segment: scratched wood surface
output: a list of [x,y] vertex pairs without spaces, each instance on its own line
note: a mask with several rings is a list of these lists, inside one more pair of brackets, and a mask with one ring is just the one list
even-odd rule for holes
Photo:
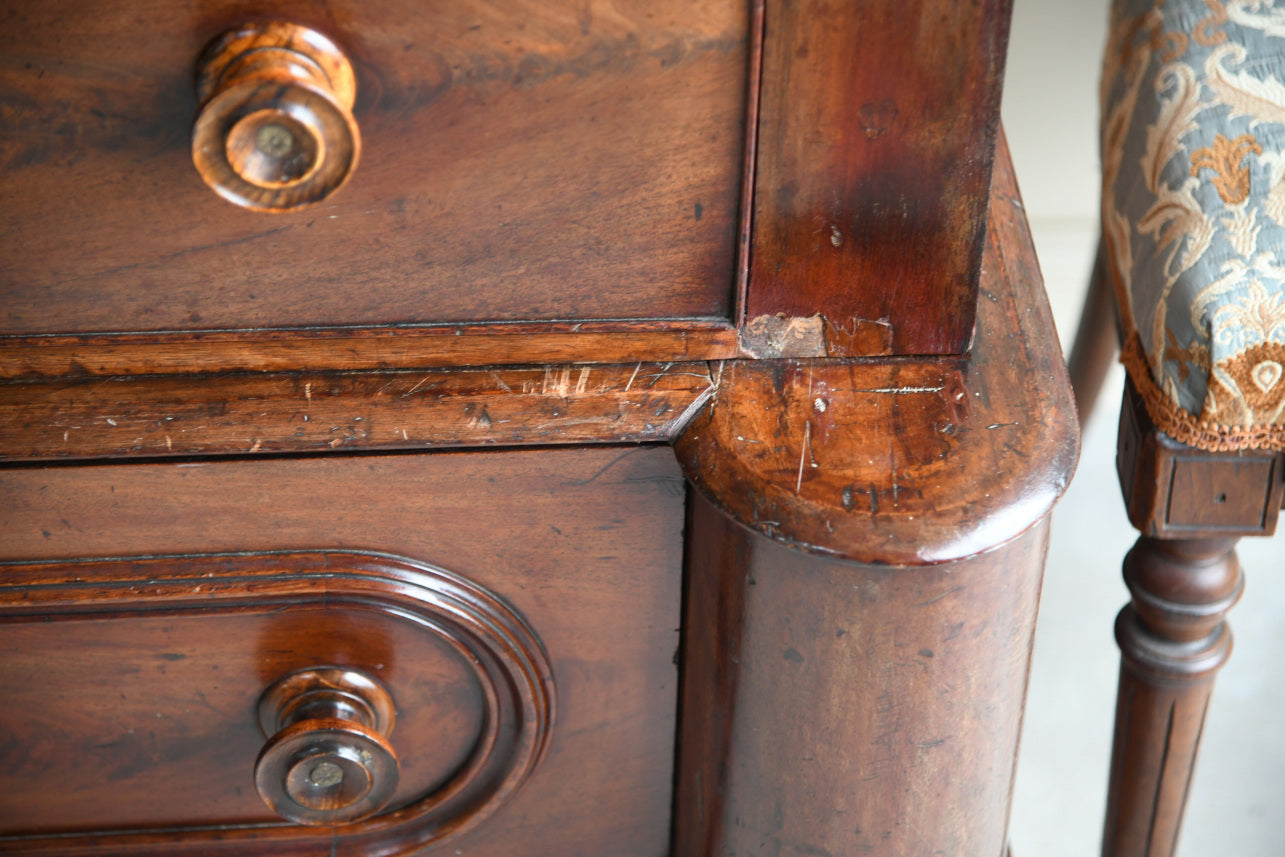
[[823,317],[826,347],[832,356],[891,354],[947,354],[964,352],[972,335],[1011,0],[948,3],[931,0],[865,0],[859,3],[804,0],[790,3],[768,3],[747,316]]
[[0,384],[0,461],[106,457],[410,449],[525,444],[559,444],[669,440],[713,387],[707,363],[568,365],[533,368],[192,377],[150,376]]
[[821,553],[875,563],[912,564],[958,559],[1007,541],[1042,519],[1068,484],[1078,456],[1078,425],[1066,370],[1005,146],[1000,147],[992,190],[989,233],[982,267],[979,333],[967,355],[906,360],[830,360],[728,361],[715,374],[716,391],[675,441],[676,451],[692,484],[734,519],[757,531]]
[[[467,854],[489,855],[654,857],[667,849],[672,795],[684,493],[681,475],[667,446],[310,457],[266,460],[14,468],[0,471],[0,560],[66,560],[81,557],[176,556],[162,565],[182,574],[183,555],[235,551],[373,550],[432,563],[491,590],[519,611],[542,641],[553,666],[559,711],[548,754],[517,793],[480,827],[453,843]],[[8,786],[34,790],[24,801],[66,811],[56,819],[41,815],[42,833],[75,832],[111,816],[110,803],[123,801],[122,819],[147,819],[154,827],[128,839],[106,837],[94,848],[87,838],[0,841],[4,854],[298,854],[355,856],[372,852],[372,838],[348,840],[325,828],[283,850],[280,832],[251,833],[187,835],[163,828],[186,823],[209,791],[216,805],[258,817],[234,792],[253,788],[253,712],[245,706],[273,679],[257,673],[262,666],[326,657],[416,681],[443,664],[431,644],[403,644],[395,618],[362,620],[369,610],[334,608],[324,619],[270,602],[269,593],[246,582],[235,593],[247,617],[239,624],[209,611],[167,616],[162,600],[154,616],[124,614],[99,636],[73,615],[15,625],[0,611],[4,690],[24,702],[1,716],[24,741],[0,740]],[[408,712],[404,731],[400,713],[392,738],[427,759],[457,736]],[[84,816],[61,794],[79,769],[95,775],[77,784],[78,794],[94,796]],[[96,587],[91,567],[82,566],[73,594],[84,602]],[[169,768],[209,760],[206,778]],[[405,853],[405,841],[393,838],[378,853]],[[34,582],[14,579],[0,565],[0,587]],[[450,699],[450,669],[442,669],[442,699]],[[226,753],[209,752],[217,736],[227,736]],[[198,792],[167,787],[177,781],[201,784]],[[158,657],[173,650],[190,654],[184,662]],[[79,664],[68,642],[87,646]],[[211,697],[211,708],[193,702],[198,691]],[[460,715],[468,713],[468,692],[460,694]],[[20,585],[11,603],[25,610]],[[167,663],[174,685],[158,674]],[[189,585],[175,597],[194,598]]]
[[912,359],[728,361],[716,375],[716,393],[675,443],[694,493],[689,507],[686,627],[674,846],[675,857],[727,854],[879,855],[944,854],[990,857],[1004,852],[1018,736],[1052,505],[1069,479],[1079,446],[1072,396],[1005,148],[999,149],[993,183],[977,337],[966,356]]
[[[6,104],[0,154],[0,334],[202,330],[493,320],[728,317],[733,296],[745,117],[749,8],[743,0],[505,0],[423,4],[417,0],[261,1],[129,0],[108,14],[77,0],[11,0],[0,5],[0,95]],[[363,158],[350,182],[329,200],[302,213],[273,215],[242,211],[204,186],[192,163],[188,133],[197,109],[192,74],[201,49],[219,34],[250,19],[276,18],[310,26],[332,38],[355,65]]]

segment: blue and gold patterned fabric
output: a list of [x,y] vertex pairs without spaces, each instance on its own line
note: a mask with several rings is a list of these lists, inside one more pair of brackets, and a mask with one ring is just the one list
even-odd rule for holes
[[1103,241],[1125,331],[1124,362],[1158,428],[1180,441],[1208,450],[1285,449],[1285,0],[1278,5],[1268,0],[1115,0],[1102,84]]

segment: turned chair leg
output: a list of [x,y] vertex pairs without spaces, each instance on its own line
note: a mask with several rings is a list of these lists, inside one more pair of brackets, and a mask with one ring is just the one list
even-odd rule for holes
[[1121,611],[1115,627],[1121,654],[1121,670],[1103,852],[1104,857],[1170,857],[1174,853],[1215,674],[1230,655],[1232,643],[1225,615],[1240,597],[1244,582],[1235,553],[1236,538],[1162,540],[1141,536],[1124,561],[1124,574],[1132,602]]
[[1119,350],[1117,326],[1114,316],[1114,300],[1106,272],[1102,248],[1099,244],[1087,295],[1068,362],[1068,368],[1081,424],[1085,426],[1093,409],[1106,376]]

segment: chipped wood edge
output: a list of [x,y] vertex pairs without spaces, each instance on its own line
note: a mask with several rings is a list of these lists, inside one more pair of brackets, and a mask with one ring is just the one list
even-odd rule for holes
[[[910,567],[957,560],[1005,544],[1044,519],[1067,486],[1078,460],[1079,434],[1069,382],[1002,134],[996,159],[981,285],[984,296],[975,340],[968,354],[949,358],[849,359],[823,358],[726,361],[715,368],[715,393],[675,439],[675,450],[689,482],[737,525],[806,552],[871,563]],[[909,464],[896,450],[920,448],[921,460]],[[923,452],[940,446],[942,466]],[[823,454],[817,444],[826,431],[830,448]],[[816,384],[826,384],[826,397],[815,397]],[[823,466],[811,469],[809,457]]]

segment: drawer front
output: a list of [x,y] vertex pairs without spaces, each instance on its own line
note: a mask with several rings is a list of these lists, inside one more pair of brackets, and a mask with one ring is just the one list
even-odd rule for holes
[[[0,3],[0,243],[12,250],[0,266],[0,334],[185,331],[402,325],[488,321],[728,317],[732,297],[747,84],[749,5],[741,0],[538,0],[386,0],[330,3],[133,0],[104,9],[72,0]],[[245,210],[216,196],[194,167],[191,131],[200,106],[193,78],[204,46],[250,21],[285,20],[331,38],[354,70],[360,155],[347,184],[308,209],[279,215]]]
[[[470,854],[663,854],[667,844],[671,793],[683,503],[682,480],[667,447],[183,464],[11,471],[0,475],[0,492],[12,512],[3,528],[0,574],[0,685],[8,701],[0,714],[0,851],[114,853],[361,854],[463,849]],[[289,724],[263,722],[266,692],[287,677],[339,666],[375,686],[351,692],[368,701],[386,693],[395,716],[381,733],[396,759],[392,790],[375,816],[330,830],[285,821],[260,798]],[[318,717],[299,716],[298,731],[317,730]]]

